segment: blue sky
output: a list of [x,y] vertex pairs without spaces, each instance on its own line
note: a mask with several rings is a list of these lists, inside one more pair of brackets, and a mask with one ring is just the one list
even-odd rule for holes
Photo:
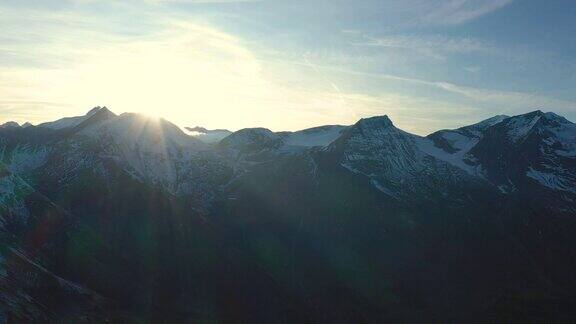
[[350,124],[363,117],[388,114],[400,128],[419,134],[426,134],[436,129],[457,127],[499,114],[518,114],[538,109],[557,112],[574,121],[576,116],[576,3],[557,0],[359,0],[355,1],[333,0],[101,0],[0,0],[0,122],[10,120],[40,122],[68,115],[80,114],[97,105],[106,105],[116,112],[133,111],[162,116],[181,125],[236,129],[258,126],[279,130],[293,130],[323,124]]

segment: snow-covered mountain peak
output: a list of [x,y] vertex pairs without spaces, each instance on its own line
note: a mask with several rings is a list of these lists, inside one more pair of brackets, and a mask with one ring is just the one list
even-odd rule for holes
[[206,144],[193,137],[186,134],[179,127],[164,119],[150,117],[145,115],[133,113],[124,113],[118,116],[100,110],[76,129],[80,129],[72,139],[88,140],[88,145],[93,148],[95,143],[99,148],[100,158],[113,160],[130,174],[143,181],[159,186],[174,194],[194,192],[206,184],[197,179],[205,172],[211,172],[219,167],[218,162],[211,159],[211,155]]
[[353,146],[366,144],[371,146],[392,145],[398,141],[411,140],[412,135],[401,130],[395,127],[390,119],[386,116],[376,116],[378,117],[364,118],[360,119],[358,122],[344,130],[339,138],[330,144],[330,150],[337,150],[342,147],[351,145]]
[[225,138],[219,143],[222,145],[228,147],[242,148],[255,146],[259,146],[268,142],[280,138],[277,134],[268,129],[264,128],[246,128],[233,133]]
[[[317,154],[327,154],[348,170],[368,176],[380,190],[397,193],[410,187],[430,186],[437,181],[444,183],[457,183],[461,177],[479,178],[499,186],[519,187],[522,179],[497,170],[514,169],[514,174],[527,175],[551,188],[550,183],[562,183],[553,188],[569,188],[576,178],[572,171],[576,154],[576,125],[557,114],[538,111],[512,117],[498,115],[475,124],[452,130],[442,130],[425,137],[414,135],[397,128],[387,115],[361,119],[351,126],[328,125],[292,132],[274,132],[265,128],[246,128],[230,134],[225,130],[211,130],[201,127],[183,129],[167,121],[133,113],[125,113],[117,116],[104,107],[96,107],[83,116],[67,118],[41,126],[56,129],[66,129],[58,132],[36,129],[52,133],[54,138],[87,139],[90,145],[95,143],[103,147],[103,156],[119,161],[132,174],[177,192],[190,185],[191,181],[183,181],[186,170],[196,170],[219,159],[239,170],[257,163],[268,162],[283,156],[313,156]],[[204,140],[203,136],[216,136],[213,141]],[[216,147],[206,143],[219,143]],[[425,173],[428,180],[421,178]]]
[[545,117],[544,113],[538,110],[527,114],[512,117],[506,120],[501,123],[506,130],[506,136],[508,140],[512,142],[516,142],[526,137],[540,120]]
[[325,126],[315,127],[299,131],[286,133],[284,139],[284,145],[291,147],[305,147],[326,146],[335,141],[349,126],[333,125],[327,125]]
[[107,134],[113,137],[115,141],[120,141],[131,146],[138,145],[144,148],[147,144],[149,149],[153,150],[160,144],[164,145],[173,144],[184,147],[197,146],[201,146],[199,141],[185,134],[179,127],[164,119],[158,119],[135,113],[124,113],[118,116],[108,114],[104,111],[100,110],[97,115],[106,115],[113,118],[108,118],[103,122],[90,127],[85,134],[95,134],[102,133]]
[[508,118],[510,118],[510,116],[506,115],[496,115],[496,116],[486,119],[478,123],[465,127],[463,128],[473,128],[482,131],[503,121]]
[[395,127],[390,119],[386,116],[376,116],[378,117],[364,118],[361,119],[353,125],[343,130],[338,138],[329,145],[328,150],[333,151],[338,151],[344,149],[362,149],[369,146],[373,147],[388,146],[398,144],[398,141],[404,142],[405,140],[412,141],[412,135],[401,130]]
[[417,193],[427,195],[428,190],[437,190],[444,191],[449,190],[462,179],[476,174],[474,168],[464,163],[462,155],[452,155],[435,146],[431,139],[411,134],[395,127],[387,116],[363,119],[344,131],[343,135],[328,147],[327,151],[339,161],[340,165],[354,173],[368,177],[373,185],[380,191],[394,198],[413,196]]
[[535,132],[541,134],[549,132],[554,129],[565,127],[565,126],[569,127],[574,124],[563,117],[551,112],[544,112],[540,110],[537,110],[532,112],[508,118],[503,121],[501,125],[506,131],[506,138],[512,143],[517,143],[518,141],[526,139],[531,134]]
[[299,154],[313,147],[326,147],[340,137],[348,126],[334,125],[328,125],[292,132],[272,132],[271,130],[263,128],[251,128],[238,131],[223,139],[220,143],[221,148],[226,149],[231,149],[231,151],[244,157],[249,160],[265,160],[273,156]]
[[561,125],[568,125],[572,124],[573,125],[574,124],[562,116],[556,114],[552,112],[545,112],[547,113],[543,113],[543,117],[542,118],[546,126],[551,127],[557,127]]
[[442,130],[435,132],[427,136],[427,138],[433,141],[435,146],[450,154],[456,154],[462,158],[482,139],[487,129],[502,122],[510,117],[506,115],[497,115],[477,123],[456,129]]
[[576,125],[562,117],[553,113],[547,113],[537,110],[532,112],[508,118],[488,129],[478,143],[470,150],[470,154],[473,158],[486,172],[488,178],[504,192],[523,191],[535,184],[540,184],[538,191],[543,188],[573,192],[576,185],[576,174],[573,169],[576,164]]
[[96,115],[114,115],[108,108],[104,107],[96,106],[98,107],[93,108],[84,115],[83,116],[67,117],[52,122],[48,122],[40,124],[39,127],[49,128],[51,129],[58,130],[75,127],[81,124],[85,121]]

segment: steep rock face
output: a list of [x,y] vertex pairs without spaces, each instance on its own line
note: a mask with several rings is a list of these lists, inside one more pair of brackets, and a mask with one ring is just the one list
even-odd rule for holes
[[509,117],[505,115],[498,115],[475,124],[463,127],[453,130],[441,130],[427,136],[427,138],[431,139],[437,147],[441,148],[446,152],[464,159],[469,158],[468,153],[484,136],[485,131],[489,128],[499,123]]
[[338,157],[342,166],[352,171],[369,177],[378,189],[395,197],[407,197],[416,193],[427,196],[434,194],[445,195],[461,183],[472,181],[472,177],[467,173],[467,167],[460,161],[454,159],[449,155],[434,147],[432,141],[403,131],[395,127],[387,116],[361,119],[356,125],[345,131],[343,135],[328,147],[328,151],[335,153]]
[[374,177],[382,178],[382,182],[388,180],[393,186],[398,185],[415,173],[422,171],[424,167],[421,162],[424,157],[416,148],[416,141],[414,137],[394,127],[388,116],[371,118],[360,121],[328,148],[333,151],[341,151],[341,164],[350,170]]
[[34,191],[33,187],[35,184],[34,177],[34,173],[39,169],[46,164],[50,153],[50,148],[42,146],[34,146],[23,144],[12,148],[4,147],[0,148],[0,228],[4,226],[8,223],[23,224],[27,222],[29,216],[29,212],[25,202],[26,197]]
[[488,179],[501,188],[505,192],[516,192],[533,195],[539,192],[548,197],[555,196],[555,202],[565,201],[554,207],[574,212],[573,203],[576,193],[576,152],[575,148],[576,138],[576,125],[561,117],[552,113],[544,113],[539,110],[528,114],[508,118],[487,130],[482,140],[470,152],[483,167],[486,171]]
[[182,189],[181,176],[187,166],[192,167],[190,163],[202,149],[202,143],[186,135],[175,126],[163,120],[156,120],[132,114],[124,114],[113,119],[91,128],[83,130],[79,135],[84,135],[96,141],[110,157],[135,176],[144,181],[161,186],[174,193],[179,193]]
[[507,119],[498,125],[490,129],[483,140],[476,146],[472,152],[481,163],[485,164],[490,176],[498,182],[503,182],[524,174],[536,180],[541,184],[551,189],[569,191],[573,190],[575,182],[574,171],[576,152],[576,125],[559,116],[552,113],[544,113],[537,111],[529,114],[517,116]]
[[575,180],[575,156],[576,126],[564,118],[553,113],[544,113],[538,110],[530,113],[513,117],[497,116],[477,124],[454,130],[445,130],[434,133],[428,136],[438,148],[455,157],[460,159],[472,168],[476,169],[478,175],[488,180],[506,194],[521,192],[532,195],[539,191],[546,196],[557,196],[571,204],[573,199]]
[[76,158],[83,162],[82,152],[89,152],[97,148],[98,152],[97,158],[101,161],[112,161],[127,172],[140,181],[160,187],[175,195],[193,197],[194,201],[198,204],[197,208],[205,210],[216,193],[218,186],[225,182],[230,173],[229,167],[212,152],[206,144],[193,137],[187,135],[176,126],[166,120],[150,118],[135,114],[124,114],[117,116],[104,111],[100,111],[79,125],[72,129],[73,133],[67,142],[78,148],[80,154]]
[[55,130],[59,130],[68,128],[72,128],[80,124],[102,110],[107,111],[107,107],[99,107],[99,106],[92,109],[87,113],[83,116],[67,117],[51,122],[43,123],[37,126]]

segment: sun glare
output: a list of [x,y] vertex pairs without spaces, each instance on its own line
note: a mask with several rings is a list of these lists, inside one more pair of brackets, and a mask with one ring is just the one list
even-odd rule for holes
[[[73,87],[77,103],[89,106],[94,102],[103,102],[114,111],[125,111],[142,113],[154,117],[163,117],[177,123],[192,118],[199,120],[216,122],[224,113],[230,119],[240,118],[244,109],[251,109],[248,103],[240,98],[269,97],[270,87],[261,75],[259,65],[251,52],[239,45],[235,39],[227,35],[209,29],[192,26],[179,26],[171,34],[151,39],[125,44],[117,44],[112,48],[104,49],[95,53],[88,53],[85,60],[75,67],[74,75],[62,74],[58,89],[67,89],[68,94]],[[62,85],[73,80],[72,84]]]
[[[276,130],[295,130],[322,124],[344,124],[356,119],[353,107],[373,105],[344,95],[323,74],[313,87],[309,83],[321,73],[307,67],[269,62],[257,46],[215,28],[174,19],[165,23],[160,31],[150,35],[130,38],[112,35],[104,41],[79,31],[61,51],[62,56],[69,59],[66,64],[55,68],[28,68],[12,72],[7,69],[0,77],[0,83],[10,82],[23,85],[14,90],[0,87],[0,94],[52,104],[54,108],[35,120],[28,113],[22,120],[37,123],[47,121],[45,116],[50,115],[52,120],[73,115],[78,115],[97,105],[105,105],[116,113],[133,112],[164,118],[181,126],[198,126],[236,130],[241,128],[263,126]],[[279,75],[290,75],[284,81]]]

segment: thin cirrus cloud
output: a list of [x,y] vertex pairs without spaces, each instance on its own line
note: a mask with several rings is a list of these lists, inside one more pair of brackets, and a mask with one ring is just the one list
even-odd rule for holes
[[499,50],[495,47],[477,39],[467,38],[448,37],[443,35],[386,35],[379,37],[364,36],[365,40],[354,45],[361,46],[377,47],[392,50],[402,50],[411,51],[406,55],[411,55],[415,54],[442,60],[446,60],[448,56],[454,54],[481,53],[491,55],[499,54]]
[[[552,109],[570,118],[574,117],[576,102],[552,97],[537,92],[521,91],[512,91],[466,86],[444,81],[433,81],[390,74],[361,71],[340,66],[315,64],[315,69],[321,71],[326,75],[340,75],[347,79],[358,78],[376,86],[379,90],[367,95],[361,95],[364,101],[377,102],[386,102],[386,98],[396,98],[400,105],[386,108],[393,115],[403,116],[402,124],[408,129],[420,134],[425,134],[433,130],[432,124],[419,125],[410,122],[410,115],[414,113],[424,119],[426,114],[429,121],[435,120],[434,124],[442,124],[444,118],[444,127],[455,127],[476,119],[488,118],[497,114],[520,114],[530,110],[541,109]],[[379,109],[371,105],[368,110],[362,113],[373,113]],[[345,93],[351,97],[357,98],[358,93]],[[452,117],[445,115],[449,111]],[[406,89],[404,91],[395,89]]]
[[[503,8],[514,0],[360,0],[356,1],[342,0],[293,0],[289,1],[277,0],[148,0],[200,15],[205,14],[217,15],[221,14],[225,19],[233,16],[238,19],[252,22],[257,25],[262,23],[271,29],[285,30],[290,33],[298,33],[299,29],[306,28],[310,32],[330,29],[337,26],[343,29],[353,29],[360,26],[364,28],[394,30],[417,27],[452,26],[464,24]],[[224,3],[248,3],[241,6],[219,6]],[[218,5],[210,9],[210,4]],[[202,9],[198,11],[199,3]]]
[[502,8],[512,3],[514,0],[449,0],[440,2],[430,1],[424,1],[425,5],[421,8],[428,10],[420,17],[419,22],[424,23],[447,25],[456,25],[465,23]]

